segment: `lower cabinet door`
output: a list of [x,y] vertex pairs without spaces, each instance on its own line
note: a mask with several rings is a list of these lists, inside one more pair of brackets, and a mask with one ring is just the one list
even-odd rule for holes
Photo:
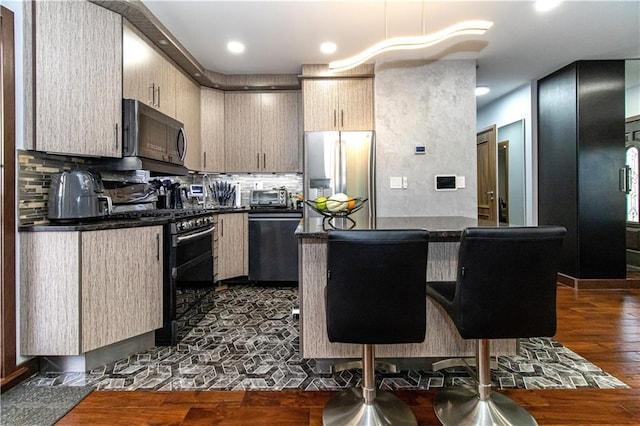
[[163,267],[162,242],[162,226],[154,226],[87,232],[82,232],[81,240],[81,352],[85,352],[152,331],[162,326],[162,271]]

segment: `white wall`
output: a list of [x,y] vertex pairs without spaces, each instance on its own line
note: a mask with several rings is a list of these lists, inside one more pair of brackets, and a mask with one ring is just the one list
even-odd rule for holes
[[[375,76],[376,168],[377,216],[382,217],[427,216],[450,216],[477,217],[476,135],[475,70],[475,61],[401,61],[376,63]],[[454,174],[466,177],[466,188],[455,191],[434,191],[434,178],[435,174]],[[391,176],[407,176],[408,185],[407,189],[389,189]],[[426,145],[426,155],[414,155],[415,145]]]
[[525,157],[525,225],[537,225],[537,165],[532,153],[537,152],[534,135],[537,124],[534,114],[537,86],[535,82],[530,82],[478,110],[477,115],[477,130],[479,131],[495,124],[498,128],[514,122],[523,119],[525,127],[525,143],[524,147]]

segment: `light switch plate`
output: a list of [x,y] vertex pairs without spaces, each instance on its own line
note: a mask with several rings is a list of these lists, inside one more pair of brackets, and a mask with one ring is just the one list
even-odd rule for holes
[[402,187],[402,177],[392,177],[394,176],[390,177],[390,188],[393,189],[401,189]]
[[408,179],[405,175],[403,178],[402,176],[402,188],[405,189],[408,187]]
[[456,179],[456,184],[457,188],[465,188],[466,186],[466,180],[464,176],[457,176]]

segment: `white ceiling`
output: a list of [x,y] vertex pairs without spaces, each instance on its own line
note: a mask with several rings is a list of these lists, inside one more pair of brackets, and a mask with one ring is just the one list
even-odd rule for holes
[[[386,3],[387,37],[422,35],[422,9],[424,5],[426,33],[435,32],[459,21],[479,19],[494,21],[494,26],[484,36],[468,36],[426,49],[378,57],[377,60],[401,59],[477,59],[477,84],[491,87],[491,94],[478,98],[478,106],[482,106],[531,80],[536,80],[576,60],[591,59],[621,59],[640,58],[640,1],[566,1],[548,13],[536,13],[532,1],[390,1]],[[350,56],[385,38],[385,1],[208,1],[142,0],[169,30],[206,69],[227,74],[300,74],[301,64],[325,63]],[[236,56],[226,51],[226,43],[236,39],[247,45],[244,54]],[[334,55],[325,55],[319,52],[319,44],[332,40],[339,48]]]

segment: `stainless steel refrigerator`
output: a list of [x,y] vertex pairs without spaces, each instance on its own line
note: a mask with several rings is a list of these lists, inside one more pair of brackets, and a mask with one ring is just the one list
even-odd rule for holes
[[[336,193],[344,193],[352,197],[362,197],[368,200],[361,209],[349,216],[361,227],[375,222],[375,133],[371,131],[348,131],[342,132],[328,131],[326,132],[306,132],[304,136],[304,195],[306,200],[314,200],[318,197],[323,196],[327,198]],[[304,217],[320,217],[321,215],[310,208],[305,204]]]

